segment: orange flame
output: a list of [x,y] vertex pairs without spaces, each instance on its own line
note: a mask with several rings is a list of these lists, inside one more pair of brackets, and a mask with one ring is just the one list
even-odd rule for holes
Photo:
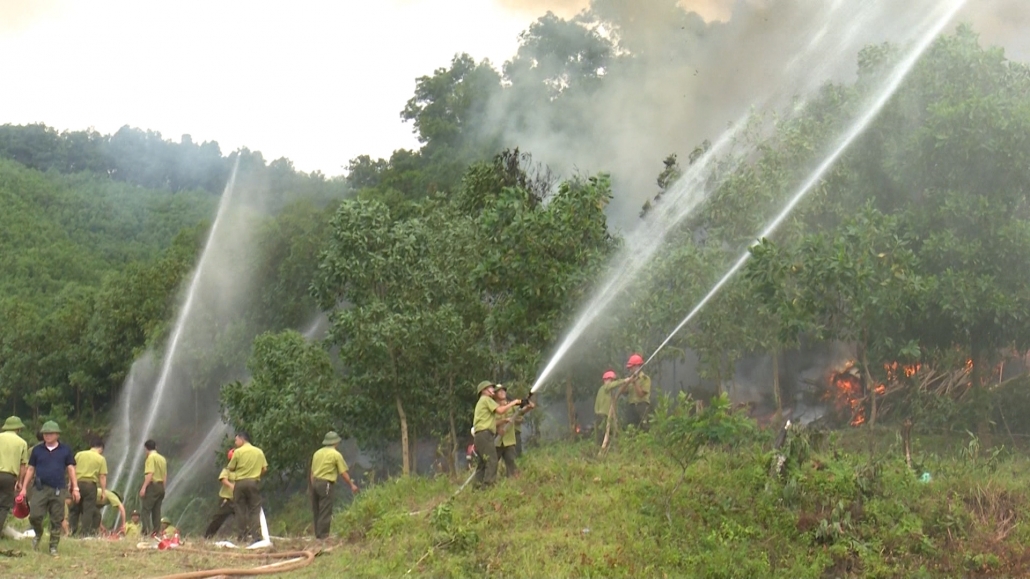
[[850,411],[852,417],[850,424],[856,427],[865,421],[862,405],[863,399],[863,391],[861,381],[854,371],[855,361],[848,361],[842,370],[831,372],[830,383],[835,387],[834,400],[838,413]]

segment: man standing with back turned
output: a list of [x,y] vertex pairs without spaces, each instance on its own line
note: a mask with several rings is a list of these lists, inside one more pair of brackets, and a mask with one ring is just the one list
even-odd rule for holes
[[74,458],[71,448],[59,441],[60,428],[55,421],[46,421],[40,430],[44,441],[32,448],[18,497],[24,498],[27,488],[35,481],[35,487],[30,503],[30,513],[29,520],[35,534],[31,544],[35,550],[43,534],[43,519],[48,513],[50,518],[50,554],[56,556],[64,518],[65,494],[70,482],[72,500],[75,504],[81,499],[76,475]]
[[25,427],[19,417],[11,416],[4,422],[0,436],[0,533],[3,530],[7,516],[13,507],[15,495],[20,488],[20,482],[24,477],[28,459],[28,444],[18,433]]
[[335,484],[338,478],[342,477],[345,482],[349,484],[352,493],[358,493],[358,488],[350,478],[347,465],[337,447],[341,440],[340,436],[334,431],[330,431],[325,436],[322,442],[322,448],[313,454],[311,465],[310,478],[312,497],[313,520],[316,539],[326,539],[329,535],[333,510]]
[[151,439],[144,443],[147,454],[145,462],[145,477],[139,493],[141,499],[142,521],[143,535],[149,537],[160,533],[161,508],[165,494],[165,482],[167,478],[167,463],[165,458],[156,451],[156,442]]
[[94,437],[90,442],[90,449],[75,454],[75,460],[81,497],[80,503],[70,505],[70,531],[77,536],[91,536],[97,533],[97,529],[99,504],[106,501],[106,485],[108,472],[106,458],[102,455],[104,448],[104,441],[98,437]]
[[261,508],[260,479],[267,471],[267,462],[262,450],[250,444],[250,435],[244,431],[238,431],[234,441],[236,449],[227,467],[228,472],[235,478],[233,498],[238,535],[240,541],[247,541],[251,537],[260,540],[261,536],[259,515]]

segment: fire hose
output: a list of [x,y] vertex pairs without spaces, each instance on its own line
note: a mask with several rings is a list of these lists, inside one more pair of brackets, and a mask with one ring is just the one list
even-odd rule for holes
[[[203,579],[222,576],[242,576],[263,575],[283,573],[300,569],[310,564],[315,560],[316,553],[308,550],[277,553],[251,554],[232,553],[228,555],[240,558],[281,559],[285,560],[250,568],[220,568],[180,573],[163,576],[158,579]],[[212,551],[199,549],[177,548],[176,551],[206,554],[223,554]]]

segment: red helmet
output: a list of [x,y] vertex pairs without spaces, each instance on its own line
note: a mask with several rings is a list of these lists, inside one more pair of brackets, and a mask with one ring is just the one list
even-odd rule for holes
[[614,380],[617,377],[615,372],[611,370],[608,370],[603,374],[602,379],[604,381]]
[[227,453],[228,459],[231,460],[234,454],[235,448],[230,448]]
[[626,367],[629,368],[636,366],[642,366],[644,363],[642,356],[638,354],[634,354],[629,357]]
[[12,511],[13,515],[17,518],[22,519],[26,518],[29,514],[29,506],[23,495],[16,496],[14,507]]

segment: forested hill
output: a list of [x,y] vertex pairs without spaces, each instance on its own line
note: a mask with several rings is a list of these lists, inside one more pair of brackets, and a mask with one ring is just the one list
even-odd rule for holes
[[6,274],[0,279],[0,295],[5,301],[20,300],[47,310],[60,295],[77,286],[98,287],[106,274],[126,268],[129,263],[152,260],[160,254],[184,228],[196,226],[213,215],[216,198],[204,191],[184,191],[173,195],[166,191],[141,188],[90,173],[67,175],[40,172],[6,159],[0,159],[0,202],[5,209],[0,214],[0,266]]

